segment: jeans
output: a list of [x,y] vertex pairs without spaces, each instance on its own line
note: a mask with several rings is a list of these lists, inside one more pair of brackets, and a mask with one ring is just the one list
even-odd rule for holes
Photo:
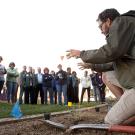
[[96,101],[101,101],[100,91],[98,86],[93,86],[93,92],[95,101],[98,102]]
[[17,86],[17,84],[18,83],[14,82],[7,81],[7,99],[9,103],[11,99],[12,103],[16,102],[14,101],[15,99],[15,94]]
[[47,90],[49,92],[50,104],[53,104],[53,89],[50,87],[44,87],[43,85],[44,97],[44,101],[46,105],[47,103]]
[[67,105],[67,84],[62,85],[56,84],[56,88],[58,93],[58,104],[61,105],[62,105],[62,93],[63,91],[64,101],[64,105]]

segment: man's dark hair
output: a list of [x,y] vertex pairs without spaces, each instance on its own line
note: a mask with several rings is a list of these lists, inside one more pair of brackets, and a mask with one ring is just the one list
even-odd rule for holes
[[99,20],[103,22],[104,22],[109,18],[112,22],[116,17],[120,16],[120,14],[116,9],[112,8],[108,9],[106,9],[99,14],[98,17],[97,21],[99,21]]

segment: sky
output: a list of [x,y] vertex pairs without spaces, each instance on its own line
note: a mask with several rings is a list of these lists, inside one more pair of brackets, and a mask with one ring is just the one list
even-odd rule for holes
[[[98,25],[96,21],[98,14],[102,11],[107,8],[115,8],[121,13],[127,12],[129,10],[134,10],[134,4],[133,0],[111,0],[50,0],[1,0],[0,5],[0,55],[3,56],[3,62],[7,67],[10,61],[14,61],[16,65],[19,69],[24,65],[28,66],[32,66],[35,68],[39,66],[44,67],[49,67],[51,70],[56,68],[59,63],[66,65],[64,67],[71,66],[74,70],[78,69],[77,64],[80,60],[73,59],[67,60],[65,56],[66,54],[66,50],[73,49],[84,50],[91,49],[95,49],[101,47],[105,42],[105,37],[103,36],[98,28]],[[60,59],[60,56],[64,56],[63,60]]]

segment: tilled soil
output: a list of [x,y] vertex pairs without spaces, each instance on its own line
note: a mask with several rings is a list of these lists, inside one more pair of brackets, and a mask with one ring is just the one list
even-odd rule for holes
[[102,108],[104,107],[100,108],[100,112],[96,112],[95,109],[88,110],[84,111],[77,111],[73,110],[70,114],[67,114],[63,116],[64,115],[60,115],[56,117],[52,117],[51,120],[57,122],[58,122],[65,125],[67,127],[77,124],[81,124],[86,123],[84,124],[91,123],[103,123],[103,120],[105,115],[107,111],[107,109],[106,111],[107,107]]
[[[73,135],[112,135],[112,134],[104,132],[106,131],[101,131],[81,129],[70,133],[53,127],[47,125],[39,119],[36,119],[34,120],[20,121],[20,122],[9,124],[5,124],[0,126],[0,135],[64,135],[68,134]],[[100,108],[100,112],[96,112],[95,109],[84,111],[77,111],[73,110],[70,114],[67,114],[55,116],[51,116],[51,120],[55,122],[58,122],[65,125],[67,127],[77,124],[83,123],[87,124],[88,123],[103,123],[103,120],[105,115],[107,111],[107,109],[105,106],[104,108]],[[123,135],[128,135],[126,134],[120,134]],[[119,134],[114,134],[117,135]]]

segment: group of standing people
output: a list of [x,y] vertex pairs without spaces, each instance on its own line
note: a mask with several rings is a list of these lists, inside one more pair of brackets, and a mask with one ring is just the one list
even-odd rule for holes
[[19,77],[19,73],[17,69],[15,67],[15,63],[13,62],[10,63],[8,68],[6,70],[5,65],[4,67],[1,63],[3,59],[1,55],[0,58],[0,95],[3,88],[5,81],[4,75],[7,74],[6,79],[7,94],[7,98],[6,96],[8,103],[12,102],[12,103],[16,102],[17,98],[17,91],[18,87],[17,78]]
[[[23,102],[24,101],[24,104],[37,104],[38,102],[38,96],[40,93],[41,104],[50,104],[57,104],[62,105],[63,103],[63,97],[64,99],[64,105],[67,105],[68,102],[79,102],[78,92],[79,86],[78,78],[76,73],[74,70],[71,75],[71,67],[67,68],[67,71],[64,71],[61,64],[60,64],[56,67],[58,68],[58,72],[55,73],[55,71],[49,71],[49,68],[45,67],[42,74],[41,69],[39,66],[35,75],[35,70],[31,67],[30,66],[27,72],[27,66],[23,66],[23,69],[19,77],[20,86],[20,90],[19,101],[21,105]],[[49,101],[48,98],[48,94],[49,96]],[[70,68],[70,73],[69,71]],[[24,100],[23,99],[24,96]]]
[[[105,94],[100,93],[103,91],[99,88],[104,88],[99,86],[103,83],[100,78],[99,74],[94,72],[90,75],[88,75],[88,71],[84,71],[84,75],[80,80],[77,76],[77,74],[74,70],[73,72],[70,67],[67,68],[67,72],[62,69],[62,65],[60,64],[57,66],[58,70],[57,72],[53,71],[49,71],[49,68],[45,67],[43,70],[43,74],[40,67],[37,68],[37,73],[35,73],[35,69],[31,67],[29,67],[23,66],[22,71],[19,73],[17,69],[14,62],[9,63],[9,68],[6,69],[1,63],[0,66],[0,92],[1,92],[4,84],[5,81],[6,83],[5,83],[7,90],[7,95],[6,100],[7,98],[8,103],[15,103],[17,100],[17,95],[19,86],[20,88],[19,99],[19,103],[22,104],[22,103],[27,104],[37,104],[39,95],[40,95],[40,98],[41,104],[48,104],[48,102],[51,104],[57,104],[62,105],[63,100],[64,101],[64,105],[67,105],[68,102],[79,103],[79,83],[81,83],[82,87],[81,97],[80,101],[82,104],[83,100],[83,97],[86,90],[87,90],[88,96],[88,102],[90,102],[90,97],[91,85],[93,85],[93,89],[94,97],[95,101],[105,102]],[[0,62],[2,61],[2,57],[0,57]],[[6,81],[4,76],[6,73]],[[49,102],[48,99],[48,94],[49,96]]]
[[[95,96],[94,97],[94,101],[104,103],[105,101],[105,89],[106,85],[104,83],[102,79],[102,73],[98,72],[96,72],[92,70],[91,74],[89,76],[87,69],[85,72],[84,70],[84,75],[81,79],[80,81],[82,86],[81,99],[81,104],[83,101],[83,99],[85,91],[87,90],[88,100],[86,101],[90,102],[91,95]],[[93,89],[91,87],[92,85]]]
[[56,72],[55,77],[55,81],[56,87],[58,98],[58,104],[61,105],[62,103],[62,94],[64,98],[64,105],[67,105],[68,102],[78,103],[79,101],[79,78],[77,77],[77,73],[74,71],[71,72],[71,68],[69,67],[68,66],[67,71],[65,71],[62,69],[62,65],[60,64],[56,67],[58,68],[58,72]]
[[[35,69],[31,68],[33,67],[29,67],[23,66],[22,72],[21,70],[20,74],[17,69],[14,62],[9,63],[9,68],[6,69],[1,63],[0,66],[0,92],[4,89],[5,89],[4,85],[6,86],[7,92],[6,90],[7,94],[6,100],[10,103],[15,103],[17,100],[18,87],[20,87],[19,99],[19,103],[22,104],[22,103],[27,104],[37,104],[38,102],[38,97],[40,93],[41,104],[57,104],[62,105],[64,100],[64,105],[67,105],[68,102],[78,103],[79,101],[79,92],[78,94],[79,88],[79,78],[77,77],[77,73],[73,70],[71,74],[71,69],[72,68],[68,67],[66,72],[62,69],[62,65],[60,64],[57,66],[58,70],[57,72],[53,71],[54,70],[50,71],[48,67],[43,68],[43,74],[40,67],[37,68],[37,73],[35,73]],[[0,64],[2,60],[3,60],[1,56],[0,59]],[[6,80],[4,76],[4,75],[6,74]],[[1,92],[0,95],[2,95]],[[48,97],[49,94],[49,99]]]
[[105,101],[106,92],[105,91],[106,86],[104,82],[103,83],[102,74],[101,72],[96,72],[92,70],[92,74],[90,74],[91,79],[93,88],[93,92],[94,98],[96,102],[98,101],[102,103],[106,102]]

